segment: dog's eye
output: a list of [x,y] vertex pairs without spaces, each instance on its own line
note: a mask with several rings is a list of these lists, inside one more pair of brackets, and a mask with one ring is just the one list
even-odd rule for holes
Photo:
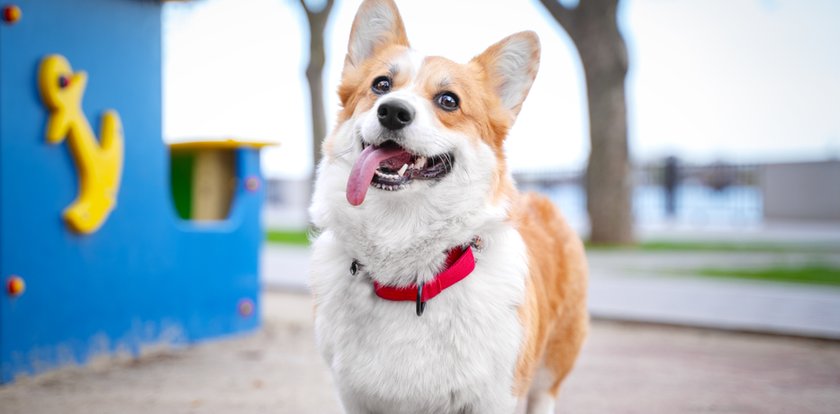
[[451,92],[444,92],[436,97],[436,101],[438,106],[447,111],[453,111],[459,108],[459,100],[458,96]]
[[372,84],[371,88],[374,93],[378,95],[382,95],[388,93],[391,89],[391,79],[385,76],[381,76],[376,78],[375,78]]

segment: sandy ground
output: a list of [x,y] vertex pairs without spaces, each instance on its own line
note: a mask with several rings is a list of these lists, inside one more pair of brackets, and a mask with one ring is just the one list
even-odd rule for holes
[[[560,394],[558,413],[837,413],[840,408],[840,343],[835,342],[595,320],[581,359]],[[311,303],[307,295],[271,292],[264,294],[264,328],[256,334],[197,345],[180,351],[158,352],[133,361],[111,361],[25,379],[0,388],[0,414],[193,413],[340,413],[325,365],[315,351],[312,334]]]

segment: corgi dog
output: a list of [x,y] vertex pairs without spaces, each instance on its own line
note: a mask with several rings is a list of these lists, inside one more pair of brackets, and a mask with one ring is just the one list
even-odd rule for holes
[[549,200],[539,195],[518,193],[506,165],[503,143],[535,78],[539,66],[540,44],[534,32],[520,32],[501,40],[465,64],[419,53],[410,47],[402,19],[393,0],[364,0],[352,25],[339,91],[341,106],[335,129],[325,138],[310,213],[317,235],[313,238],[310,286],[314,299],[316,342],[330,369],[344,410],[349,413],[512,413],[518,410],[543,414],[553,413],[558,389],[572,367],[587,333],[588,316],[586,308],[587,264],[582,243]]

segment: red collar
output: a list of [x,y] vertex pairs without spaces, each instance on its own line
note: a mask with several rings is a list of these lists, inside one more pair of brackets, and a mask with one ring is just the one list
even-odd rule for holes
[[449,251],[445,269],[439,273],[431,280],[419,287],[415,284],[403,287],[382,286],[374,280],[374,291],[378,297],[391,301],[417,301],[417,316],[422,315],[426,302],[439,294],[444,290],[467,277],[475,269],[475,260],[471,245],[464,247],[455,247]]

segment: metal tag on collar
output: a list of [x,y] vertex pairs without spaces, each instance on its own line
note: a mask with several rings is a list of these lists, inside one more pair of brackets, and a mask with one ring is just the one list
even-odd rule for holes
[[423,284],[418,284],[416,302],[416,313],[419,318],[424,312],[426,304],[427,303],[422,300]]
[[483,241],[479,236],[475,236],[470,242],[468,245],[475,249],[479,251],[483,249],[484,245]]

